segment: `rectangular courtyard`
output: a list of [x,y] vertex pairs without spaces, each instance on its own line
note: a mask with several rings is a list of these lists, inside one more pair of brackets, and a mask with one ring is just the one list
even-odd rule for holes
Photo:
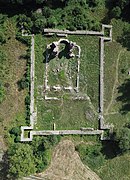
[[[35,38],[35,95],[35,106],[37,109],[37,122],[35,126],[35,130],[53,130],[55,125],[56,130],[73,130],[77,129],[90,127],[98,130],[99,122],[98,124],[99,102],[99,89],[100,57],[99,59],[100,51],[100,41],[98,36],[82,35],[69,35],[63,39],[68,39],[68,40],[76,43],[81,49],[80,58],[78,58],[75,56],[71,58],[68,58],[64,44],[61,44],[60,48],[60,52],[58,56],[51,58],[47,61],[47,45],[53,42],[59,41],[61,38],[56,36],[48,37],[40,35],[36,35]],[[78,64],[78,59],[80,59],[80,63]],[[79,76],[79,82],[77,86],[77,83]],[[78,52],[75,50],[75,55]],[[46,86],[46,82],[48,83]]]

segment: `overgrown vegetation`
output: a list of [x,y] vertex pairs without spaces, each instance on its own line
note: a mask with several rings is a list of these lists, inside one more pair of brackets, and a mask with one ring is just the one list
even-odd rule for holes
[[76,149],[79,153],[82,161],[83,161],[84,164],[89,165],[90,168],[94,170],[98,170],[101,166],[103,166],[105,161],[105,157],[102,153],[101,151],[102,147],[102,146],[99,142],[98,144],[88,145],[88,146],[85,144],[79,144],[76,148]]
[[97,1],[92,1],[94,2],[88,1],[75,1],[72,0],[68,1],[63,1],[57,2],[51,1],[53,2],[44,1],[43,5],[41,5],[40,9],[36,11],[31,13],[31,16],[25,15],[20,15],[18,19],[19,25],[22,26],[22,24],[27,31],[42,32],[45,27],[53,28],[57,28],[73,30],[80,29],[78,30],[86,29],[99,30],[100,28],[100,21],[96,19],[93,13],[94,12],[103,5],[104,5],[103,0],[101,4]]
[[[48,165],[50,161],[52,150],[53,146],[57,144],[59,142],[60,138],[60,136],[48,136],[46,137],[35,137],[31,143],[29,144],[16,143],[11,145],[8,151],[9,167],[9,173],[8,177],[11,178],[16,178],[25,176],[39,172],[43,171]],[[16,131],[18,130],[14,129],[10,132],[12,133],[12,131],[16,133],[18,132]]]

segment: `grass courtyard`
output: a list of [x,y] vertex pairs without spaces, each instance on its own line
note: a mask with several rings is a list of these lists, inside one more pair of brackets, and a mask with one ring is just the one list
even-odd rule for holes
[[[98,128],[98,99],[99,87],[98,83],[99,79],[99,38],[90,36],[67,36],[69,40],[74,42],[81,47],[80,69],[79,78],[80,76],[79,85],[79,91],[78,95],[73,89],[73,92],[62,90],[60,92],[56,92],[51,89],[49,92],[45,92],[44,88],[46,61],[45,57],[46,55],[46,46],[54,41],[60,40],[56,37],[48,37],[37,35],[35,38],[35,54],[36,58],[35,63],[35,97],[37,109],[37,122],[36,129],[41,130],[46,130],[53,129],[53,124],[56,123],[56,129],[79,129],[82,127],[89,127]],[[49,68],[48,75],[48,84],[52,86],[57,85],[63,86],[67,86],[71,85],[74,87],[76,86],[77,68],[77,59],[75,58],[71,59],[67,59],[64,54],[59,58],[55,58],[50,60],[48,64]],[[61,100],[45,100],[45,94],[50,97],[57,97]],[[84,97],[84,100],[80,100],[76,99],[74,100],[77,96]],[[59,73],[54,73],[59,66]],[[71,81],[68,77],[71,72]]]

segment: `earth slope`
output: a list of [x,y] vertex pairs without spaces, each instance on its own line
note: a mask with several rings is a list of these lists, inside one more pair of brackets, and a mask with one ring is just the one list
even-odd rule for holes
[[88,167],[83,164],[78,154],[75,150],[75,147],[72,141],[68,140],[63,140],[65,141],[61,141],[56,147],[53,154],[51,163],[48,169],[44,172],[39,174],[39,178],[40,177],[46,180],[101,180],[98,175],[94,172]]

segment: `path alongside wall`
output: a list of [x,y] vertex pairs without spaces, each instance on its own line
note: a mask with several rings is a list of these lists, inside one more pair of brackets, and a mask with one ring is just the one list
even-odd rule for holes
[[[101,130],[110,129],[111,129],[112,132],[113,129],[113,125],[105,124],[104,119],[104,62],[105,64],[104,59],[104,42],[107,41],[112,41],[112,37],[111,36],[109,37],[101,37],[100,40],[100,88],[99,92],[100,90],[99,97],[99,126]],[[108,34],[111,35],[111,34],[112,33]]]

